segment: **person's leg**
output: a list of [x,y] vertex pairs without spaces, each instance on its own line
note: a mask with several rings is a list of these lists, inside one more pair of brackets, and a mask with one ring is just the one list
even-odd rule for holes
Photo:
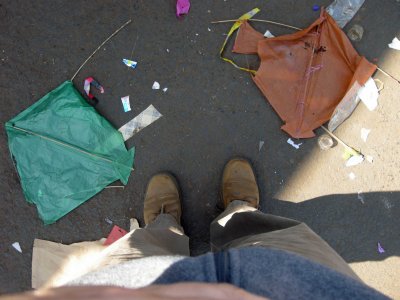
[[190,255],[189,250],[189,239],[185,234],[180,222],[181,216],[181,202],[178,184],[173,176],[166,173],[161,173],[152,177],[147,187],[144,203],[144,214],[145,228],[134,229],[121,239],[109,246],[107,250],[108,264],[114,264],[124,260],[139,258],[158,255],[181,255],[186,256]]
[[298,221],[269,214],[264,214],[257,209],[259,204],[259,192],[255,176],[251,166],[249,162],[243,159],[232,159],[225,167],[222,182],[222,198],[226,209],[211,223],[210,230],[210,241],[212,250],[216,251],[234,248],[253,246],[272,248],[292,252],[332,268],[340,272],[348,275],[354,278],[358,278],[343,259],[321,238],[315,233],[305,224]]

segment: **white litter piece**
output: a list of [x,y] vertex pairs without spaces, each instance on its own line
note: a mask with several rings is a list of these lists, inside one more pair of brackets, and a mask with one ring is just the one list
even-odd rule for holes
[[107,222],[109,225],[113,224],[113,221],[107,217],[104,219],[106,223]]
[[264,33],[264,37],[269,38],[274,38],[275,36],[268,30]]
[[396,36],[389,45],[388,43],[388,45],[389,47],[396,50],[400,50],[400,41]]
[[129,95],[127,96],[121,98],[121,99],[124,111],[125,112],[131,111],[130,103],[129,99]]
[[299,149],[302,144],[303,143],[296,144],[290,137],[287,141],[287,143],[294,147],[294,148]]
[[366,159],[369,163],[373,163],[374,158],[372,157],[374,156],[368,155],[367,154]]
[[155,90],[156,90],[160,89],[160,84],[156,81],[155,81],[152,86],[152,89]]
[[362,155],[353,155],[355,156],[351,156],[346,162],[346,167],[349,167],[357,165],[363,162],[364,160],[364,156]]
[[152,105],[151,105],[143,111],[133,119],[118,129],[122,134],[125,142],[127,140],[144,128],[151,124],[162,116],[162,114]]
[[369,78],[365,85],[360,88],[358,92],[358,96],[365,105],[371,111],[375,110],[378,104],[378,100],[379,94],[378,89],[376,85],[374,80],[371,78]]
[[14,242],[12,245],[14,249],[15,249],[19,252],[22,253],[22,250],[20,245],[19,242]]
[[166,51],[168,53],[171,51],[167,48]]
[[365,0],[334,0],[327,8],[326,10],[335,20],[342,29],[354,16],[361,7],[363,4]]
[[367,140],[368,136],[371,131],[370,129],[362,128],[361,129],[361,138],[365,143]]
[[356,175],[352,172],[348,174],[348,176],[350,180],[354,180],[356,177]]
[[212,29],[208,28],[208,31],[211,32],[211,30]]
[[260,152],[264,144],[264,141],[259,141],[259,150]]
[[138,222],[137,219],[133,218],[131,219],[130,220],[130,231],[137,229],[141,228],[140,227]]
[[166,87],[162,89],[164,93],[167,92],[168,88]]
[[364,199],[364,195],[361,190],[359,192],[358,190],[357,196],[358,200],[360,200],[362,204],[365,204]]

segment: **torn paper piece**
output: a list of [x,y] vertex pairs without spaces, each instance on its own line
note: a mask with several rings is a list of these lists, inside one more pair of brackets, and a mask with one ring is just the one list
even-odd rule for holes
[[138,62],[134,61],[128,59],[124,59],[122,60],[125,65],[133,69],[135,69],[137,65],[137,63]]
[[166,87],[162,89],[164,90],[163,91],[164,93],[167,92],[168,88]]
[[128,232],[116,225],[114,225],[104,244],[105,246],[110,245],[116,241],[121,238],[128,233]]
[[299,149],[300,147],[301,144],[302,146],[302,143],[296,144],[290,137],[287,141],[287,143],[294,147],[294,148]]
[[367,140],[368,136],[371,131],[370,129],[362,128],[361,129],[361,138],[365,143]]
[[365,85],[360,88],[358,92],[358,96],[368,109],[368,110],[372,111],[376,109],[378,102],[377,100],[379,96],[378,90],[374,80],[371,78],[369,78]]
[[373,163],[373,159],[374,161],[373,156],[369,155],[368,155],[367,154],[366,159],[369,163]]
[[400,50],[400,41],[396,36],[389,45],[388,43],[388,45],[389,47],[396,50]]
[[178,18],[183,16],[187,14],[189,14],[188,13],[190,9],[190,1],[188,0],[177,0],[176,5],[176,15]]
[[264,37],[269,38],[274,38],[275,36],[268,30],[264,33]]
[[350,180],[354,180],[356,177],[356,175],[352,172],[348,174],[348,176]]
[[259,141],[259,152],[261,150],[264,144],[264,141]]
[[386,251],[384,249],[381,245],[379,241],[377,244],[378,249],[378,253],[382,254],[383,253]]
[[114,224],[112,223],[114,222],[110,219],[106,217],[104,220],[106,221],[104,222],[106,222],[110,225]]
[[365,204],[364,199],[364,195],[361,190],[359,192],[358,190],[357,196],[358,200],[360,200],[362,204]]
[[129,94],[128,96],[122,97],[121,100],[123,105],[124,111],[125,112],[131,111],[130,103],[129,98]]
[[160,84],[156,81],[155,81],[152,86],[152,89],[155,90],[156,90],[160,89]]
[[138,222],[137,219],[133,218],[131,218],[130,221],[130,231],[137,229],[141,228],[140,227]]
[[104,93],[104,89],[100,84],[100,83],[96,81],[93,77],[87,77],[84,82],[84,88],[85,92],[90,99],[93,99],[94,97],[95,96],[90,93],[91,84],[92,85],[99,90],[100,90],[101,93]]
[[350,157],[346,162],[346,166],[349,167],[357,165],[363,162],[364,160],[364,156],[362,155],[354,155]]
[[19,242],[14,242],[12,245],[12,247],[18,251],[18,252],[22,253],[22,250],[20,245]]
[[163,115],[152,105],[151,105],[143,111],[133,119],[118,129],[122,133],[124,141],[128,140],[130,138],[135,134],[155,121],[161,117]]

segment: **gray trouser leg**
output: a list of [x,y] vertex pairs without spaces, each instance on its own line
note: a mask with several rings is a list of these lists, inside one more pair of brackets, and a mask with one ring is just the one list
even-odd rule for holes
[[291,252],[302,256],[315,262],[322,264],[342,273],[354,278],[360,280],[343,259],[320,237],[305,224],[298,221],[269,214],[265,214],[252,207],[248,206],[246,202],[238,200],[234,200],[211,224],[210,229],[210,241],[212,250],[217,251],[232,248],[236,248],[254,246],[273,248]]

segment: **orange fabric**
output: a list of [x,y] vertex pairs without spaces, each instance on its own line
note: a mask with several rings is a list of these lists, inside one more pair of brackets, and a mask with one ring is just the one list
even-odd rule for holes
[[358,54],[345,34],[330,15],[323,11],[320,18],[307,28],[293,34],[272,38],[264,38],[262,34],[253,29],[247,22],[243,23],[239,30],[233,50],[237,53],[248,54],[258,54],[262,63],[253,78],[259,88],[281,118],[285,123],[281,128],[294,138],[309,138],[315,136],[313,131],[329,120],[335,108],[356,81],[362,86],[377,68]]

